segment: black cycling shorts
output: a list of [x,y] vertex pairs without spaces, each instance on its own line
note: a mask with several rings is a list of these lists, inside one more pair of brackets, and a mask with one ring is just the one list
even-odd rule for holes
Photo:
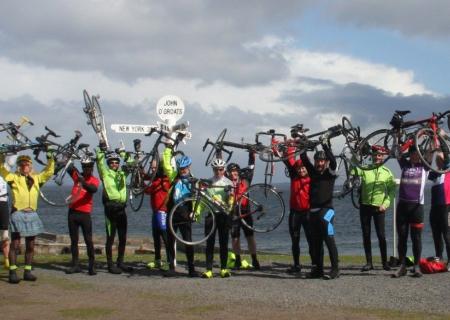
[[399,202],[397,206],[397,222],[403,224],[403,223],[412,224],[424,224],[424,206],[421,204],[415,203]]
[[10,218],[8,202],[4,201],[0,201],[0,230],[8,230],[9,226],[9,216]]
[[[241,219],[237,219],[232,221],[231,232],[231,237],[234,238],[240,238],[240,231],[242,227],[245,237],[249,237],[254,235],[254,231],[249,228],[241,222]],[[251,215],[247,215],[244,219],[248,225],[253,226],[253,219]]]

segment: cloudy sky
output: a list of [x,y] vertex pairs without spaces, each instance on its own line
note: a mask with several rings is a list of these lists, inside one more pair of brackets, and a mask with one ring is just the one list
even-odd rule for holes
[[[342,115],[347,115],[366,132],[385,127],[396,108],[413,110],[412,119],[448,109],[450,105],[450,4],[443,0],[420,1],[416,0],[378,1],[361,0],[229,1],[122,1],[118,0],[64,1],[41,0],[38,7],[25,1],[0,1],[0,106],[2,121],[15,121],[25,114],[36,124],[27,131],[32,136],[40,133],[46,124],[67,139],[77,128],[83,132],[85,141],[94,146],[97,141],[82,112],[83,101],[82,89],[101,96],[100,101],[108,125],[115,123],[154,124],[158,119],[155,111],[157,99],[168,94],[178,95],[185,102],[186,112],[183,120],[190,120],[193,137],[184,148],[195,159],[194,170],[198,175],[210,175],[204,166],[205,154],[200,150],[206,138],[213,138],[224,128],[228,128],[227,139],[234,141],[253,141],[255,132],[272,128],[287,133],[291,124],[302,123],[313,131],[338,124]],[[134,136],[124,136],[108,131],[113,146],[122,138],[129,147]],[[245,154],[236,150],[234,160],[243,162]],[[144,145],[149,148],[153,140],[147,138]]]

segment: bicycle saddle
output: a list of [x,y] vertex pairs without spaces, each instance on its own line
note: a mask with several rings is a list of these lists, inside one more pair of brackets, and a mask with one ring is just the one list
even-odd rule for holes
[[395,110],[395,113],[399,115],[403,116],[410,113],[412,111],[407,110],[403,111]]

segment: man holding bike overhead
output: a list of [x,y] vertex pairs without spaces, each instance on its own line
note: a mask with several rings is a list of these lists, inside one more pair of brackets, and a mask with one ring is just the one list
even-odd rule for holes
[[[133,269],[125,265],[124,260],[127,236],[127,217],[125,209],[127,200],[126,179],[127,173],[120,168],[120,162],[121,156],[115,152],[106,153],[106,144],[101,142],[96,152],[97,160],[97,168],[103,184],[103,195],[102,199],[104,206],[106,230],[107,237],[105,247],[107,261],[108,271],[113,274],[119,274],[123,271],[129,272]],[[119,238],[118,255],[116,265],[114,265],[112,255],[112,247],[114,242],[116,230]],[[122,157],[126,155],[122,152]]]
[[352,174],[361,177],[360,219],[363,236],[363,242],[367,264],[362,267],[361,271],[366,271],[373,270],[371,243],[371,221],[373,217],[380,248],[382,265],[384,270],[390,270],[387,261],[387,249],[385,233],[385,213],[393,200],[396,190],[394,177],[390,169],[383,165],[383,158],[387,152],[382,146],[372,145],[372,160],[375,168],[368,170],[363,170],[356,168],[352,168]]
[[[176,170],[172,167],[171,162],[173,155],[173,149],[172,144],[167,143],[164,151],[162,160],[163,164],[164,174],[168,177],[171,184],[171,188],[169,192],[167,207],[168,212],[170,212],[173,206],[180,202],[191,195],[191,181],[189,180],[192,176],[190,170],[192,160],[190,157],[183,155],[176,160]],[[169,231],[168,236],[168,246],[170,250],[169,263],[169,269],[165,276],[175,276],[175,238]],[[192,246],[186,244],[185,248],[188,267],[188,272],[190,277],[198,277],[198,274],[195,269],[194,264],[194,250]],[[184,220],[188,220],[193,208],[179,206],[174,214],[176,215],[177,219]],[[181,224],[175,228],[179,228],[184,240],[191,241],[192,237],[192,229],[190,224]]]
[[[339,277],[338,253],[334,237],[334,211],[332,199],[335,180],[337,176],[335,172],[337,165],[336,160],[331,150],[328,137],[321,137],[321,142],[323,150],[317,151],[314,156],[314,166],[310,161],[305,151],[301,155],[301,159],[307,170],[310,176],[310,223],[312,248],[311,252],[312,258],[312,268],[309,278],[315,278],[334,279]],[[323,242],[326,243],[329,253],[331,264],[331,270],[329,274],[324,277],[323,264],[323,259],[324,255]]]
[[79,230],[81,226],[89,260],[89,275],[96,275],[95,264],[95,255],[92,234],[92,226],[91,215],[93,203],[93,194],[96,193],[100,182],[93,174],[94,164],[95,160],[88,156],[81,159],[81,164],[82,172],[80,173],[77,168],[72,165],[67,171],[73,180],[74,183],[71,194],[72,197],[69,205],[68,220],[69,233],[71,240],[72,265],[66,272],[68,274],[78,273],[82,271],[79,264],[79,252],[78,248]]
[[11,187],[13,197],[12,206],[12,212],[10,222],[11,240],[12,238],[9,255],[10,264],[9,271],[9,283],[16,284],[20,282],[16,272],[18,268],[16,265],[16,255],[20,247],[21,236],[25,237],[26,244],[25,261],[25,269],[23,279],[27,281],[34,281],[38,278],[31,273],[34,253],[35,236],[44,231],[43,225],[37,213],[38,200],[40,187],[52,177],[55,164],[52,151],[47,151],[47,157],[48,161],[46,166],[41,173],[34,173],[32,169],[32,159],[27,155],[21,155],[16,159],[17,170],[14,174],[5,167],[5,162],[4,155],[0,155],[0,174]]
[[398,245],[399,259],[401,264],[400,269],[391,277],[398,278],[407,274],[406,266],[407,240],[409,231],[411,232],[412,247],[414,258],[414,265],[412,272],[412,277],[422,277],[419,265],[422,248],[422,242],[421,238],[424,225],[424,191],[428,173],[428,169],[421,160],[415,145],[411,145],[407,154],[401,155],[398,160],[401,170],[401,177],[399,189],[399,200],[397,204],[397,209],[396,224],[398,235]]
[[[216,231],[217,229],[219,237],[220,259],[220,265],[221,269],[220,274],[221,278],[231,277],[231,272],[227,268],[229,231],[231,223],[231,216],[223,212],[214,212],[217,221],[216,228],[207,240],[206,249],[206,270],[202,275],[203,278],[212,278],[213,276],[212,270],[213,266],[214,248]],[[233,184],[229,179],[225,177],[225,168],[226,162],[222,159],[216,157],[211,164],[213,171],[212,184],[208,187],[207,191],[214,200],[227,205],[229,208],[233,208],[234,201],[231,190]],[[212,221],[206,217],[205,224],[205,235],[210,233],[212,226]]]

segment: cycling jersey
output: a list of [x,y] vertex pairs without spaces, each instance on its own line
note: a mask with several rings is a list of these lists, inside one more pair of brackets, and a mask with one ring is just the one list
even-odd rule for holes
[[93,202],[93,193],[96,192],[100,182],[97,178],[92,175],[84,179],[84,187],[79,181],[79,173],[75,170],[71,170],[70,175],[74,182],[72,189],[71,196],[72,194],[72,200],[69,206],[69,208],[81,213],[90,214],[92,210]]
[[431,205],[445,205],[450,204],[450,173],[441,174],[434,172],[430,172],[428,177],[433,183],[431,190]]
[[98,149],[97,150],[96,154],[97,156],[97,166],[100,177],[103,183],[104,188],[104,192],[108,200],[117,202],[125,204],[127,200],[126,179],[127,173],[120,169],[116,171],[109,168],[105,163],[105,153]]
[[402,170],[399,193],[399,201],[424,204],[424,190],[428,172],[422,163],[412,165],[410,162],[403,158],[399,160],[399,164]]
[[[227,178],[223,176],[222,178],[213,177],[210,179],[212,182],[211,186],[207,188],[207,193],[214,199],[224,204],[229,204],[230,208],[233,203],[234,199],[230,196],[231,194],[231,189],[223,188],[229,186],[233,186],[233,183]],[[214,188],[215,186],[220,188]]]
[[306,211],[310,208],[310,198],[309,194],[310,190],[310,177],[301,177],[294,166],[295,161],[292,157],[284,162],[289,172],[289,176],[291,181],[290,186],[290,209],[301,212]]
[[167,212],[167,198],[169,190],[171,185],[168,177],[164,175],[164,176],[155,177],[150,186],[145,189],[145,193],[150,195],[150,202],[152,209],[154,213],[161,211]]
[[361,203],[365,205],[369,205],[378,207],[382,205],[386,208],[389,207],[395,195],[396,187],[394,177],[390,169],[383,165],[382,166],[369,170],[363,170],[356,168],[352,169],[352,174],[361,177]]
[[7,184],[5,180],[1,177],[0,178],[0,202],[7,202],[8,200],[8,195]]
[[38,202],[40,187],[51,178],[54,172],[54,168],[55,162],[53,158],[49,159],[45,168],[38,174],[32,173],[26,177],[18,172],[12,173],[6,169],[4,160],[0,162],[0,174],[10,186],[13,196],[13,211],[20,211],[27,208],[30,208],[36,211]]

